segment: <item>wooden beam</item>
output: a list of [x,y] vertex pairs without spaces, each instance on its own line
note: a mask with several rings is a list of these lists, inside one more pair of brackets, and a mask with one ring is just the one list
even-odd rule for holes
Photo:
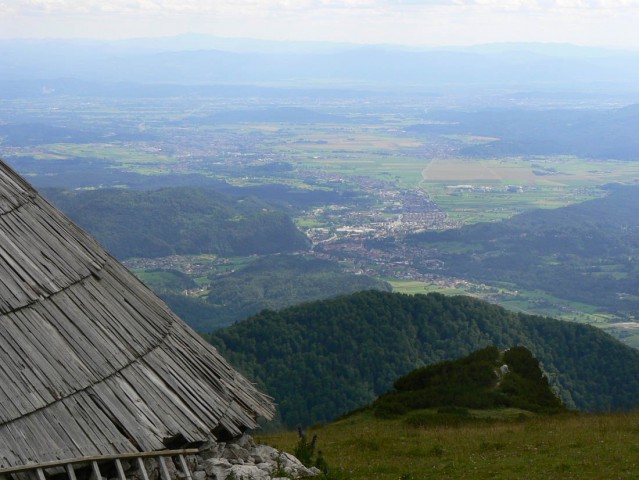
[[142,476],[142,480],[149,480],[148,474],[145,467],[144,460],[140,457],[137,458],[138,467]]
[[68,480],[77,480],[74,469],[73,464],[67,464],[65,467],[67,472]]
[[[180,450],[161,450],[149,452],[136,452],[96,456],[91,456],[41,463],[37,463],[14,467],[0,469],[0,475],[6,475],[16,473],[25,472],[31,470],[42,470],[55,467],[65,466],[68,464],[74,464],[95,462],[110,461],[117,459],[125,460],[139,458],[160,458],[164,456],[191,455],[195,455],[199,453],[199,449],[182,449]],[[45,480],[44,477],[38,480]]]
[[167,468],[164,457],[161,456],[156,458],[160,467],[161,477],[164,480],[171,480],[170,475]]
[[98,462],[94,460],[91,463],[94,479],[91,480],[102,480],[102,476],[99,467]]
[[181,454],[178,456],[181,466],[181,467],[185,476],[186,480],[192,480],[192,476],[189,468],[183,454]]
[[116,458],[115,461],[116,469],[118,474],[119,480],[126,480],[126,477],[123,468],[120,458]]

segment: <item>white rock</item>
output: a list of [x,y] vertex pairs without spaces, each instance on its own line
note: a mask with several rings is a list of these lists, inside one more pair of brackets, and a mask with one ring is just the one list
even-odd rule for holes
[[253,465],[241,465],[243,466],[236,465],[231,468],[231,473],[235,475],[235,478],[241,479],[239,478],[254,480],[270,480],[270,475],[262,470]]
[[256,464],[257,468],[266,472],[270,474],[275,470],[275,465],[271,463],[263,462],[264,463],[260,463]]
[[204,461],[204,469],[208,477],[212,477],[217,480],[226,478],[226,476],[222,476],[227,472],[230,471],[232,465],[227,459],[221,458],[215,458]]
[[253,449],[257,446],[256,445],[251,436],[247,434],[243,434],[241,437],[234,442],[235,443],[239,446],[245,449],[249,450]]
[[240,460],[243,462],[249,461],[251,456],[248,450],[239,446],[238,444],[228,444],[225,450],[224,449],[223,457],[228,459],[232,461],[233,459]]
[[272,447],[264,445],[257,445],[251,452],[253,458],[256,463],[267,462],[276,460],[279,454],[277,450]]
[[207,474],[206,472],[202,470],[198,470],[193,472],[192,476],[194,480],[206,480]]

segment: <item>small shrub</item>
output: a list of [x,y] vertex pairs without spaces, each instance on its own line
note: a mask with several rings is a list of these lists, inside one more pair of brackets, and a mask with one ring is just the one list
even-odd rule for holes
[[388,400],[390,401],[380,401],[378,405],[375,406],[374,413],[375,416],[382,419],[389,419],[404,415],[411,409],[404,404],[397,401]]
[[297,444],[294,449],[294,456],[298,458],[307,468],[313,465],[313,457],[315,449],[316,439],[315,435],[310,442],[307,442],[306,438],[300,428],[299,430],[300,434],[300,438]]
[[443,406],[445,407],[440,407],[437,411],[438,414],[446,414],[464,416],[469,416],[470,414],[467,408],[460,407],[454,406]]
[[322,451],[318,451],[318,453],[314,463],[314,466],[317,468],[325,475],[328,473],[329,469],[328,470],[328,465],[325,459],[324,459]]
[[435,444],[428,452],[430,456],[438,457],[442,457],[444,455],[445,451],[444,447],[443,446],[439,444]]
[[443,413],[434,413],[426,411],[418,411],[409,413],[403,421],[409,426],[417,428],[422,428],[440,426],[456,426],[468,423],[468,422],[472,421],[472,417],[468,416],[454,415]]
[[505,444],[504,444],[500,442],[486,442],[484,441],[480,443],[479,448],[480,452],[497,451],[503,450],[505,448]]
[[299,440],[294,450],[294,455],[307,467],[317,467],[323,474],[317,478],[323,480],[346,480],[350,478],[350,474],[343,469],[333,469],[329,468],[328,464],[324,458],[323,454],[320,450],[315,454],[317,437],[315,434],[310,442],[307,441],[304,432],[301,427],[298,427]]

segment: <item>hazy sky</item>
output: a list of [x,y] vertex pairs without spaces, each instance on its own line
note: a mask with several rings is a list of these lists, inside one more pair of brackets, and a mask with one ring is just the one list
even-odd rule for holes
[[345,41],[359,43],[391,43],[432,46],[443,45],[463,45],[494,42],[565,42],[580,45],[617,46],[639,48],[639,0],[318,0],[0,0],[0,38],[25,37],[45,38],[52,37],[124,38],[173,35],[184,33],[203,33],[226,37],[242,37],[289,40]]

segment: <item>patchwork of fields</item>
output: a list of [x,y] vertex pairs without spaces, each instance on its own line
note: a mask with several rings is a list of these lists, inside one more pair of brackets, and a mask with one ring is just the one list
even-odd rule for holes
[[[584,158],[573,155],[476,156],[465,153],[467,147],[489,145],[500,138],[484,135],[439,133],[410,128],[422,121],[420,104],[386,109],[385,113],[371,113],[370,105],[314,105],[311,111],[304,103],[292,109],[296,120],[264,121],[271,107],[276,117],[283,113],[266,102],[256,110],[247,109],[243,99],[211,98],[204,102],[187,99],[105,100],[66,99],[64,105],[54,98],[9,100],[0,107],[0,115],[35,116],[39,122],[63,123],[70,131],[63,136],[58,130],[39,137],[26,129],[15,143],[7,136],[2,143],[4,157],[38,187],[60,187],[73,189],[120,188],[154,188],[174,185],[213,185],[240,194],[245,191],[261,196],[268,191],[269,199],[286,205],[298,226],[318,245],[345,242],[340,254],[326,250],[322,254],[341,262],[345,269],[392,281],[397,290],[415,293],[434,291],[475,295],[514,309],[593,324],[606,328],[629,343],[639,345],[639,336],[633,317],[557,297],[550,292],[530,291],[510,285],[478,285],[459,279],[417,274],[390,258],[371,261],[374,256],[360,257],[358,251],[369,237],[399,236],[419,231],[503,220],[529,210],[557,208],[604,196],[603,186],[610,183],[631,183],[639,179],[639,162]],[[399,254],[411,261],[415,252],[403,252]],[[304,205],[293,203],[306,194]],[[239,111],[242,118],[232,120]]]

